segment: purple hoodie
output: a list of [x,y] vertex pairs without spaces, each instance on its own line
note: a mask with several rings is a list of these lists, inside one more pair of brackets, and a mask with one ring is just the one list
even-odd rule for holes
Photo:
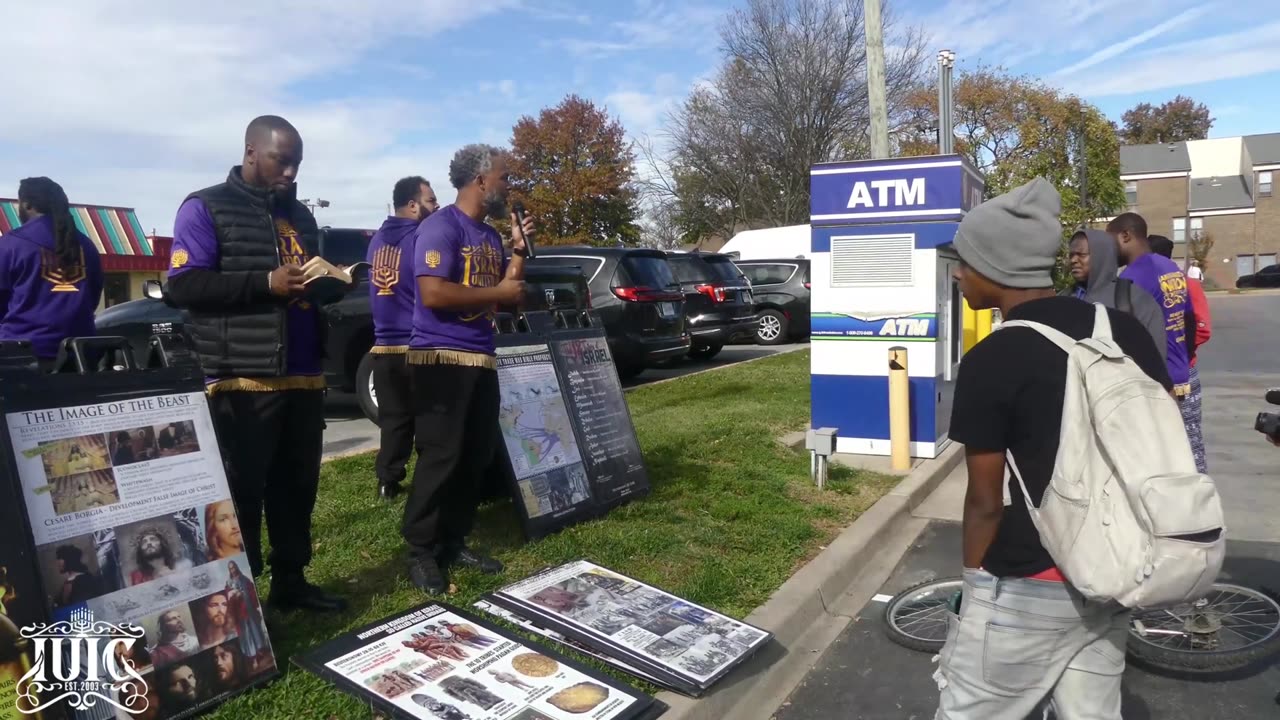
[[414,275],[414,234],[419,224],[418,220],[389,216],[369,242],[367,260],[371,266],[369,273],[369,286],[376,347],[408,347],[412,333],[416,279]]
[[57,268],[53,219],[41,216],[0,237],[0,340],[29,340],[38,359],[56,358],[59,343],[66,337],[95,336],[94,314],[102,296],[103,276],[99,253],[89,238],[76,230],[75,235],[83,252],[83,266],[68,277],[62,277]]

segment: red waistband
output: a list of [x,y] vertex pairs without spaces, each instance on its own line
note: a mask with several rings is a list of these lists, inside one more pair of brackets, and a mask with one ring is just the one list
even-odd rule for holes
[[1025,579],[1059,582],[1065,582],[1065,578],[1056,567],[1051,567],[1043,571]]

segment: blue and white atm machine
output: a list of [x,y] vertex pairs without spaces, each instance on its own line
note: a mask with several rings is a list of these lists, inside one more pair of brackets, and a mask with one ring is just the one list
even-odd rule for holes
[[961,155],[949,155],[818,164],[811,169],[812,284],[811,361],[812,428],[837,427],[836,452],[889,456],[888,350],[894,346],[906,347],[910,401],[910,449],[912,457],[935,458],[947,444],[952,391],[963,349],[963,305],[958,286],[951,276],[958,259],[951,247],[960,219],[983,199],[984,179]]

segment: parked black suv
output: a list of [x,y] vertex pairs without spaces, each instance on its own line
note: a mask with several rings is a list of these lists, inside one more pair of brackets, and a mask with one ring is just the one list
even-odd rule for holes
[[1274,264],[1263,268],[1255,274],[1243,275],[1238,278],[1236,284],[1236,288],[1269,288],[1280,287],[1280,265],[1274,265]]
[[600,314],[619,374],[624,378],[634,377],[646,368],[687,353],[692,342],[685,328],[685,298],[663,251],[639,248],[620,248],[551,246],[539,249],[527,267],[579,267],[586,278],[590,292],[592,308]]
[[757,259],[736,261],[736,265],[750,280],[758,315],[756,332],[757,342],[763,345],[777,345],[808,336],[810,331],[810,260],[803,258],[787,259]]
[[[341,300],[324,308],[325,319],[329,325],[324,370],[329,388],[355,393],[362,411],[371,419],[376,419],[377,411],[376,395],[372,389],[371,365],[366,359],[373,342],[373,327],[367,278],[362,274],[357,277],[357,286]],[[128,337],[140,362],[144,362],[149,336],[159,333],[182,332],[185,313],[163,301],[163,289],[150,280],[145,298],[115,305],[98,313],[95,319],[98,332]],[[526,298],[520,310],[587,309],[590,302],[585,280],[579,270],[559,267],[532,268],[526,269]],[[320,255],[336,265],[347,265],[365,260],[368,241],[374,232],[367,230],[326,228],[320,230]]]
[[719,353],[726,344],[755,336],[757,322],[750,283],[729,256],[721,254],[669,252],[666,257],[685,297],[685,325],[691,336],[690,357],[699,360],[710,359]]

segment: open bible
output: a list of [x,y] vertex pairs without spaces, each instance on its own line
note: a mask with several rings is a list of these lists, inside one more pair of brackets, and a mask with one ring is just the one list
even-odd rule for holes
[[361,262],[345,267],[337,266],[318,256],[312,258],[305,263],[301,267],[305,277],[304,284],[307,288],[308,295],[340,295],[349,290],[355,277],[362,267],[369,268],[369,263]]

